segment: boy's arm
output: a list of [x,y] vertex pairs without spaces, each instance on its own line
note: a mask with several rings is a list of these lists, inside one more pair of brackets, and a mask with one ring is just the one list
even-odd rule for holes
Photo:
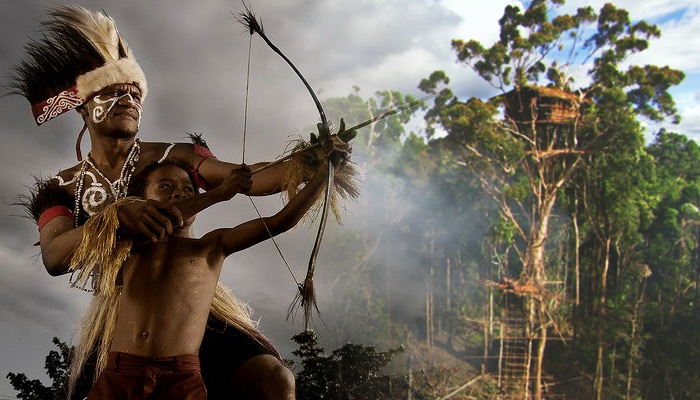
[[233,169],[230,169],[225,179],[213,189],[204,193],[201,193],[189,198],[178,201],[174,204],[179,210],[182,215],[183,220],[187,220],[206,208],[216,203],[229,200],[238,193],[244,193],[249,191],[252,184],[250,168],[244,164]]
[[309,183],[287,203],[283,209],[273,216],[249,221],[233,228],[216,230],[204,236],[202,240],[218,240],[217,250],[225,257],[233,253],[250,247],[269,238],[270,235],[275,236],[290,229],[296,225],[313,204],[325,186],[325,182],[327,175],[327,171],[319,171]]

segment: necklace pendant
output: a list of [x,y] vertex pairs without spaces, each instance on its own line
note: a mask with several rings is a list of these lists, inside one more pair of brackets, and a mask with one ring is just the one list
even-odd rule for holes
[[104,188],[103,186],[92,185],[85,189],[82,198],[82,207],[89,216],[91,216],[100,211],[108,202],[110,196]]

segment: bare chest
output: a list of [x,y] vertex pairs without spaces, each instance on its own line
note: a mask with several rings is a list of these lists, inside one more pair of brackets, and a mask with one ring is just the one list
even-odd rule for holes
[[183,240],[170,240],[165,244],[159,243],[145,246],[142,250],[132,256],[125,264],[123,268],[124,286],[127,296],[135,298],[155,296],[166,297],[178,297],[183,299],[209,295],[208,291],[213,291],[219,276],[219,269],[217,265],[212,265],[198,246],[197,240],[191,239]]

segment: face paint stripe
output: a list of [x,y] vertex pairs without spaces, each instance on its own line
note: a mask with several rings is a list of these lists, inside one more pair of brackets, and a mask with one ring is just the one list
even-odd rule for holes
[[[97,105],[92,109],[92,119],[94,123],[98,124],[104,121],[109,113],[119,100],[128,96],[129,103],[133,105],[136,109],[138,114],[138,128],[140,125],[142,114],[142,105],[134,99],[130,92],[122,95],[114,96],[104,99],[102,95],[96,95],[93,99]],[[104,105],[108,104],[106,111]]]

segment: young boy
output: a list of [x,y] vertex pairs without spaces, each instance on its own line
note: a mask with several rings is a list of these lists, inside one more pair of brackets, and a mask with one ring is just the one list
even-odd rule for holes
[[[326,173],[321,167],[313,179],[274,216],[250,221],[233,228],[217,229],[198,239],[192,238],[193,216],[167,239],[133,248],[121,271],[123,284],[115,331],[106,368],[89,394],[88,400],[145,398],[172,399],[206,399],[206,391],[200,375],[198,353],[204,332],[211,303],[225,257],[292,228],[308,210],[324,187]],[[167,162],[145,168],[132,182],[137,196],[164,202],[174,202],[190,198],[190,205],[200,203],[201,208],[208,206],[205,196],[217,200],[228,197],[251,183],[237,179],[228,179],[213,191],[201,195],[202,201],[198,202],[195,196],[195,185],[187,170],[176,163]]]

